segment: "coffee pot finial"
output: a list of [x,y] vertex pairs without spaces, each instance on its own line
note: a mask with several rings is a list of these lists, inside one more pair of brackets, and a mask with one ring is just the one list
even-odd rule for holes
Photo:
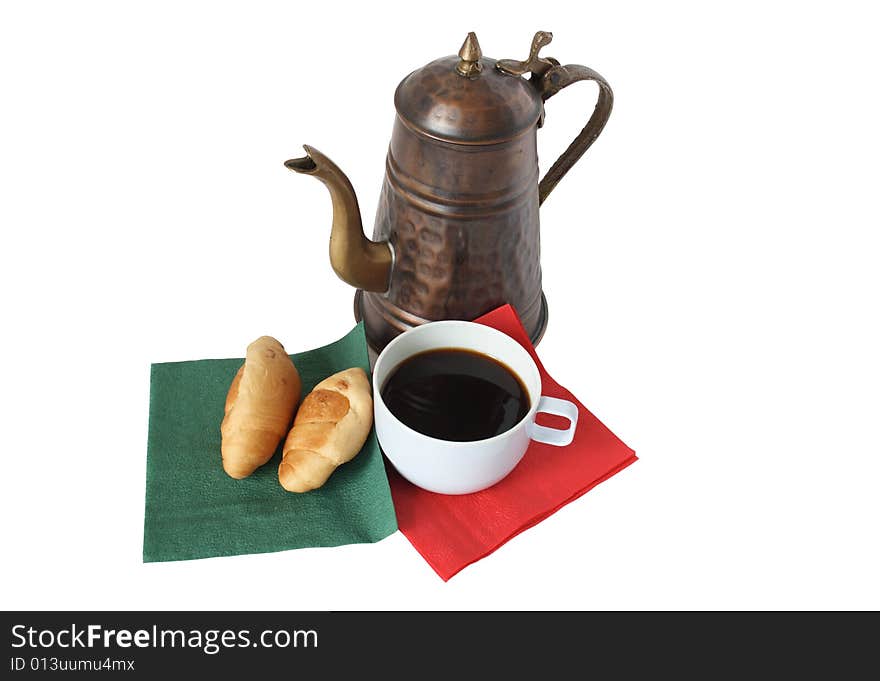
[[477,76],[482,69],[482,66],[479,61],[482,56],[482,52],[477,38],[475,32],[469,32],[458,54],[461,60],[456,67],[456,71],[461,75],[466,77]]

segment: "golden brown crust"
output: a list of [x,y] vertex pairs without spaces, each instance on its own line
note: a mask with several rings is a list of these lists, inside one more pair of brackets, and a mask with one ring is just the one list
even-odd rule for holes
[[305,398],[284,444],[283,457],[278,473],[280,482],[287,491],[302,492],[321,487],[338,466],[354,458],[363,446],[372,426],[372,398],[366,373],[361,368],[352,368],[329,377],[323,381]]
[[300,396],[301,382],[298,372],[281,344],[274,338],[263,336],[249,345],[244,365],[238,371],[230,386],[225,406],[225,414],[221,426],[221,451],[224,470],[232,477],[238,479],[249,476],[257,468],[269,461],[286,433]]
[[350,403],[347,397],[342,393],[324,389],[315,389],[306,397],[297,413],[294,424],[304,423],[312,423],[335,422],[342,418],[349,410]]
[[241,379],[244,371],[244,363],[235,375],[228,391],[224,410],[225,414],[229,413],[238,397]]
[[287,491],[299,493],[306,492],[320,487],[326,482],[337,467],[335,463],[325,458],[316,452],[304,449],[290,450],[279,466],[279,481]]

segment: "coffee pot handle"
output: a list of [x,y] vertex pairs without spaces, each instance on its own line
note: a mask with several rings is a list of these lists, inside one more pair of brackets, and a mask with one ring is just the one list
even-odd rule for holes
[[542,96],[545,101],[566,87],[574,83],[587,80],[596,82],[599,87],[599,95],[593,112],[584,128],[546,173],[539,183],[539,203],[543,203],[562,178],[583,155],[601,133],[610,115],[613,104],[613,93],[609,84],[602,76],[592,69],[585,66],[572,64],[552,67],[541,78],[541,88]]
[[544,102],[572,83],[588,80],[596,82],[599,87],[599,96],[593,112],[585,127],[546,173],[539,183],[539,200],[541,205],[562,178],[583,155],[601,133],[610,115],[613,103],[613,93],[607,81],[595,71],[587,67],[573,64],[563,66],[555,59],[538,55],[540,50],[552,41],[553,33],[545,31],[538,31],[533,38],[528,59],[521,61],[505,59],[497,61],[497,68],[503,72],[513,75],[521,76],[530,73],[530,82],[536,86]]

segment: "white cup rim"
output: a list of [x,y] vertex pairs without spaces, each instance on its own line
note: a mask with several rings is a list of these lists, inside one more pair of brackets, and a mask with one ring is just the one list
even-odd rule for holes
[[[397,426],[428,443],[441,443],[446,447],[472,447],[477,444],[490,443],[504,439],[525,422],[529,422],[534,419],[542,393],[542,382],[540,373],[534,360],[525,348],[514,339],[498,329],[476,322],[460,320],[439,320],[429,322],[407,330],[389,342],[378,356],[373,369],[374,385],[374,400],[380,402],[387,413]],[[522,418],[506,430],[491,437],[477,440],[457,441],[432,437],[413,429],[394,415],[384,401],[381,394],[382,388],[375,379],[387,356],[386,351],[405,341],[407,336],[437,325],[479,327],[483,330],[502,339],[515,352],[523,353],[534,373],[535,384],[537,387],[534,398],[527,377],[521,376],[502,359],[492,357],[523,382],[529,394],[530,408]],[[465,345],[443,344],[432,349],[455,349],[472,350]],[[413,354],[410,354],[385,373],[388,374]]]

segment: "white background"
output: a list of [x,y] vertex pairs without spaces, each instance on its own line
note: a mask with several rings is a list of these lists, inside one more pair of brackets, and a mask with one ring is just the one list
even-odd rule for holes
[[[9,609],[785,609],[880,609],[878,396],[879,50],[870,3],[739,2],[725,10],[712,3],[455,3],[420,9],[420,3],[206,3],[152,2],[4,3],[0,18],[0,221],[2,232],[2,456],[0,608]],[[408,71],[458,49],[467,32],[475,29],[487,56],[523,58],[538,28],[556,32],[547,55],[598,69],[615,88],[616,105],[603,135],[542,208],[542,259],[551,323],[539,350],[548,370],[640,455],[639,462],[443,584],[399,533],[377,544],[163,564],[141,563],[150,362],[236,356],[259,334],[275,335],[293,353],[330,342],[350,329],[352,289],[334,277],[326,257],[331,204],[323,187],[282,167],[307,142],[328,154],[349,173],[370,231],[393,119],[393,88]],[[595,100],[595,86],[580,84],[550,100],[538,146],[545,169],[580,129]]]

